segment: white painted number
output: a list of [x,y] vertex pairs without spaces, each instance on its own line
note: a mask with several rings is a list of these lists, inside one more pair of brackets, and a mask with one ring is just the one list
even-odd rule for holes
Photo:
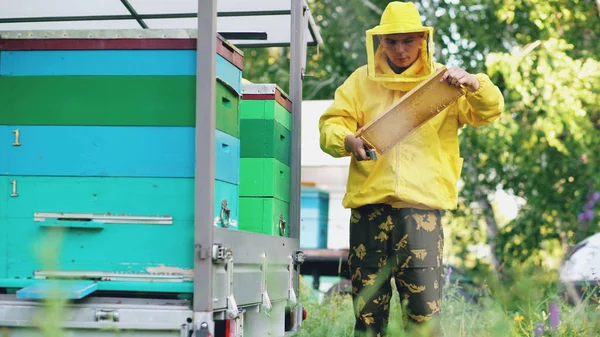
[[13,132],[15,135],[15,141],[13,145],[14,146],[18,146],[22,145],[20,143],[20,130],[18,129],[14,130]]
[[15,180],[11,182],[12,186],[12,192],[11,197],[16,197],[18,196],[17,191],[17,181]]

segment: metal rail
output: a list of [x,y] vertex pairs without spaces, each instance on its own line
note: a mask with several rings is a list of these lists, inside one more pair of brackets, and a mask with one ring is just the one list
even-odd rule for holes
[[211,256],[214,239],[213,209],[214,203],[215,151],[215,126],[216,104],[214,98],[216,94],[216,50],[217,0],[198,0],[197,72],[196,83],[196,139],[195,148],[196,152],[195,191],[194,274],[194,289],[193,306],[197,330],[202,323],[212,324],[213,298],[213,264]]

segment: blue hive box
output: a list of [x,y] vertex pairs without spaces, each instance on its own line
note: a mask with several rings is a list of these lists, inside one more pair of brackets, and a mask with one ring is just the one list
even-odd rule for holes
[[327,248],[328,227],[329,209],[329,192],[313,187],[302,187],[301,198],[301,223],[300,244],[302,249],[323,249]]

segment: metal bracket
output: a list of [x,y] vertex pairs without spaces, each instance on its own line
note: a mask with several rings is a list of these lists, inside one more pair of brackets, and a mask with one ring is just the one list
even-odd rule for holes
[[260,307],[262,311],[269,315],[272,309],[272,304],[270,298],[268,294],[267,285],[267,262],[266,253],[263,252],[261,256],[262,260],[261,276],[262,276],[261,284],[262,288],[262,303]]
[[206,260],[210,255],[210,249],[204,249],[203,245],[197,244],[194,246],[196,247],[197,255],[200,260]]
[[208,323],[204,322],[202,322],[198,327],[195,332],[195,337],[209,337],[211,336]]
[[296,251],[293,256],[294,264],[298,266],[302,265],[304,263],[305,259],[305,255],[303,251]]
[[99,322],[102,321],[106,321],[119,322],[120,319],[119,312],[115,310],[107,310],[101,309],[95,311],[95,321]]
[[288,301],[287,299],[289,307],[293,308],[294,307],[298,304],[298,300],[294,289],[294,270],[295,272],[294,263],[294,258],[290,255],[289,257],[288,255],[289,263],[288,265],[289,275]]
[[232,250],[220,244],[213,244],[213,261],[219,263],[225,263],[225,267],[227,274],[227,295],[228,293],[227,302],[227,308],[226,313],[228,319],[233,320],[239,318],[240,312],[234,297],[233,290],[233,283],[234,267]]

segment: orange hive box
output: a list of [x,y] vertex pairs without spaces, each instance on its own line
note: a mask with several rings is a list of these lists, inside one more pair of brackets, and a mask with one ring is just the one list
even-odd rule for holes
[[438,82],[447,69],[442,66],[436,73],[403,96],[400,100],[363,127],[354,135],[375,149],[378,153],[383,154],[415,130],[437,115],[441,111],[466,93],[464,89],[450,85],[446,82]]

